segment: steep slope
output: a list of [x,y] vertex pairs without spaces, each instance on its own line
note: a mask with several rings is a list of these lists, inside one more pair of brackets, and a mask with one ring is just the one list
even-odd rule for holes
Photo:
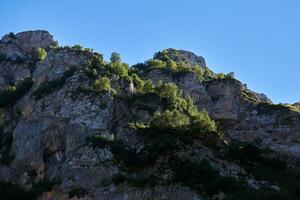
[[156,53],[153,59],[131,67],[121,61],[120,56],[114,52],[109,63],[104,61],[102,55],[83,48],[78,45],[71,47],[59,47],[47,31],[29,31],[16,34],[8,34],[0,40],[0,90],[1,162],[0,166],[1,196],[18,199],[103,199],[107,200],[124,199],[237,199],[283,199],[299,199],[299,171],[300,148],[299,144],[300,118],[298,105],[275,105],[265,96],[249,90],[231,74],[214,74],[206,65],[204,58],[183,50],[169,49]]

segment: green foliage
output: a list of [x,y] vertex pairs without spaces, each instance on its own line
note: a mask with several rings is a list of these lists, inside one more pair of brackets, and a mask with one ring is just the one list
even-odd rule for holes
[[197,65],[193,65],[190,63],[185,61],[185,59],[180,57],[180,56],[176,50],[166,50],[157,53],[154,55],[154,59],[150,60],[145,63],[146,67],[151,68],[156,68],[164,70],[165,73],[169,73],[175,77],[179,77],[183,74],[188,73],[194,73],[200,81],[208,80],[212,78],[215,74],[207,68],[206,67],[202,67],[196,64]]
[[155,91],[160,97],[164,98],[173,99],[178,95],[179,95],[178,87],[173,83],[164,83],[166,84],[162,84],[160,87],[159,83],[155,89]]
[[219,73],[215,75],[215,78],[218,79],[224,79],[225,78],[225,74],[223,73]]
[[0,108],[3,108],[7,106],[15,104],[23,95],[27,93],[32,86],[33,84],[33,82],[31,78],[26,78],[21,82],[14,86],[8,86],[7,88],[0,92]]
[[218,133],[216,123],[211,119],[206,111],[201,111],[203,112],[196,112],[193,116],[189,127],[191,132],[203,134],[208,133]]
[[77,44],[77,45],[72,46],[72,49],[76,51],[83,51],[83,47],[82,46]]
[[[177,78],[186,73],[194,73],[198,79],[199,80],[201,81],[210,80],[218,77],[212,71],[205,67],[202,67],[196,64],[197,65],[192,65],[191,63],[183,61],[182,59],[176,60],[176,62],[169,57],[168,52],[169,51],[163,51],[155,54],[154,59],[151,59],[144,63],[145,64],[140,64],[133,67],[140,69],[161,69],[165,73],[171,74],[175,78]],[[175,54],[178,52],[174,51],[173,53]],[[225,74],[224,76],[221,78],[225,78]],[[221,75],[219,75],[219,79]]]
[[110,59],[109,68],[110,72],[115,74],[122,78],[128,76],[128,64],[122,62],[122,61],[120,56],[121,55],[115,52],[113,53],[112,54]]
[[95,80],[92,87],[94,91],[98,92],[109,91],[111,90],[111,86],[110,79],[107,77],[102,77],[102,78]]
[[110,63],[110,66],[111,72],[117,75],[122,78],[128,76],[128,65],[123,63]]
[[144,83],[144,81],[140,79],[137,75],[138,74],[133,74],[131,75],[134,85],[138,91],[143,91]]
[[143,92],[148,93],[150,93],[154,91],[154,86],[151,80],[146,80],[144,83]]
[[165,68],[167,65],[166,63],[160,60],[156,59],[151,59],[147,61],[146,64],[150,67],[157,69]]
[[111,55],[110,59],[111,63],[121,63],[122,62],[120,54],[116,52],[113,52]]
[[105,61],[104,63],[103,55],[96,53],[95,52],[91,60],[90,65],[91,65],[93,69],[100,69],[100,70],[104,68],[105,66]]
[[45,59],[46,59],[47,55],[47,53],[45,49],[38,47],[39,48],[35,48],[33,52],[33,60],[41,61]]
[[37,100],[38,100],[51,93],[60,88],[64,85],[66,81],[69,77],[73,76],[76,70],[76,68],[75,67],[71,67],[71,68],[65,71],[62,77],[56,80],[50,81],[43,84],[33,93],[33,97]]
[[150,127],[159,128],[181,128],[188,125],[189,123],[189,118],[185,115],[181,113],[177,110],[171,110],[173,111],[166,110],[165,112],[161,114],[158,112],[157,111],[154,115],[154,117],[150,124],[152,126]]
[[95,80],[97,78],[99,74],[106,75],[108,71],[108,67],[103,58],[103,55],[98,53],[94,53],[93,56],[89,62],[88,66],[86,67],[84,71],[87,76],[93,80]]

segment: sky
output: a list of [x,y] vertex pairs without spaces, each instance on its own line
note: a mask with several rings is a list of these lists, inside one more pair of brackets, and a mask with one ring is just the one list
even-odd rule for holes
[[247,84],[248,88],[260,93],[264,93],[276,103],[292,103],[300,100],[300,1],[296,0],[179,0],[31,0],[0,0],[0,36],[12,32],[16,33],[22,31],[39,29],[48,30],[61,45],[70,45],[79,44],[85,47],[92,48],[96,51],[102,53],[107,60],[114,51],[120,53],[124,62],[131,64],[144,61],[152,57],[155,52],[168,48],[184,49],[205,57],[208,67],[217,72],[235,72],[236,78]]

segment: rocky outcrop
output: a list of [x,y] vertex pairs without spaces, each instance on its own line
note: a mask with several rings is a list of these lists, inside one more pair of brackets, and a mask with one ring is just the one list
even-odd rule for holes
[[0,89],[4,88],[9,85],[12,85],[19,82],[28,77],[31,77],[31,74],[36,65],[35,61],[32,60],[32,53],[35,48],[47,48],[51,46],[57,46],[58,44],[53,40],[53,36],[46,31],[40,31],[27,31],[16,34],[11,33],[4,36],[2,38],[0,41]]
[[[46,31],[28,31],[22,33],[5,35],[0,41],[0,54],[4,56],[0,62],[0,91],[10,85],[16,85],[26,78],[32,79],[33,83],[31,88],[12,104],[0,110],[1,123],[3,133],[13,137],[9,154],[12,158],[7,164],[0,164],[0,182],[14,182],[28,189],[36,182],[60,180],[51,191],[41,194],[40,199],[69,199],[72,192],[85,194],[80,199],[130,200],[145,199],[161,200],[166,199],[174,199],[199,200],[202,194],[197,193],[195,187],[188,188],[183,185],[171,182],[174,171],[166,167],[166,162],[174,156],[191,159],[195,162],[206,160],[219,170],[222,175],[236,178],[242,175],[253,189],[268,184],[276,187],[276,183],[271,183],[253,178],[239,163],[226,157],[224,145],[207,143],[197,138],[184,150],[180,148],[166,156],[159,156],[153,165],[137,172],[143,174],[141,182],[127,183],[116,183],[116,176],[124,172],[123,162],[116,163],[114,156],[122,151],[132,153],[133,149],[139,154],[147,145],[147,140],[129,126],[131,122],[146,123],[151,120],[155,111],[163,111],[165,102],[155,102],[155,97],[135,95],[138,90],[133,80],[119,77],[109,72],[111,90],[96,92],[90,89],[93,83],[87,70],[96,54],[90,51],[65,47],[58,47],[52,36]],[[199,110],[205,109],[220,126],[225,134],[226,141],[241,141],[252,144],[263,149],[271,149],[272,153],[267,155],[286,161],[291,168],[300,168],[300,113],[283,105],[275,105],[263,94],[259,94],[252,91],[239,81],[233,78],[225,78],[201,80],[190,70],[175,75],[159,69],[134,71],[144,80],[150,79],[156,85],[159,81],[175,83],[182,91],[185,96],[190,96]],[[176,62],[183,62],[207,68],[204,58],[183,50],[168,49],[162,52]],[[158,176],[161,183],[154,186],[137,187],[146,179],[144,175],[150,172]],[[32,50],[38,47],[44,48],[47,54],[45,60],[32,61]],[[125,149],[114,151],[107,144],[109,140],[122,142],[127,145]],[[95,148],[89,143],[92,136],[100,136],[107,139],[98,144],[104,148]],[[223,199],[225,193],[214,194],[215,199]],[[133,179],[137,176],[132,169],[126,169]],[[102,78],[103,74],[99,73],[96,78]],[[37,98],[37,92],[43,93]],[[158,150],[161,144],[156,143]],[[49,89],[49,85],[55,88]]]
[[50,46],[55,46],[59,45],[53,40],[53,36],[46,31],[40,30],[36,31],[29,31],[21,32],[15,35],[16,34],[11,33],[4,36],[2,38],[0,42],[0,54],[5,56],[11,60],[16,61],[17,59],[22,60],[27,58],[26,55],[30,54],[34,48],[40,47],[42,48],[46,48]]
[[[191,52],[183,50],[178,50],[170,48],[168,49],[166,49],[162,52],[174,61],[177,62],[187,62],[193,65],[199,65],[202,67],[207,67],[206,64],[205,60],[202,56],[198,56],[195,54]],[[153,57],[159,59],[160,55],[158,54],[157,54]]]
[[161,80],[165,82],[173,82],[181,88],[185,94],[191,96],[199,109],[204,109],[225,128],[227,134],[230,138],[251,143],[264,148],[268,148],[288,157],[294,164],[299,165],[300,154],[299,147],[300,142],[299,138],[300,134],[300,113],[289,109],[288,107],[273,105],[269,99],[264,95],[253,92],[246,87],[239,80],[228,78],[202,82],[198,80],[196,76],[192,73],[184,73],[179,76],[175,77],[171,74],[167,74],[160,70],[155,69],[139,74],[145,79],[150,79],[155,83]]

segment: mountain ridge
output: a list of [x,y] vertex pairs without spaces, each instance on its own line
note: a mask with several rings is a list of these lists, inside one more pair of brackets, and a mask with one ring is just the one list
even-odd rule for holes
[[0,41],[0,81],[1,151],[0,180],[8,188],[0,194],[10,195],[11,183],[15,183],[28,199],[131,199],[240,199],[240,197],[262,199],[287,197],[291,199],[298,198],[297,188],[299,184],[297,177],[290,173],[299,170],[300,156],[300,109],[298,104],[290,105],[273,104],[265,95],[253,92],[235,78],[233,73],[225,74],[216,74],[207,67],[204,58],[183,50],[167,49],[155,54],[153,58],[131,67],[122,61],[119,53],[113,53],[109,62],[104,60],[102,54],[77,45],[70,47],[60,47],[48,31],[27,31],[16,34],[7,34]]

